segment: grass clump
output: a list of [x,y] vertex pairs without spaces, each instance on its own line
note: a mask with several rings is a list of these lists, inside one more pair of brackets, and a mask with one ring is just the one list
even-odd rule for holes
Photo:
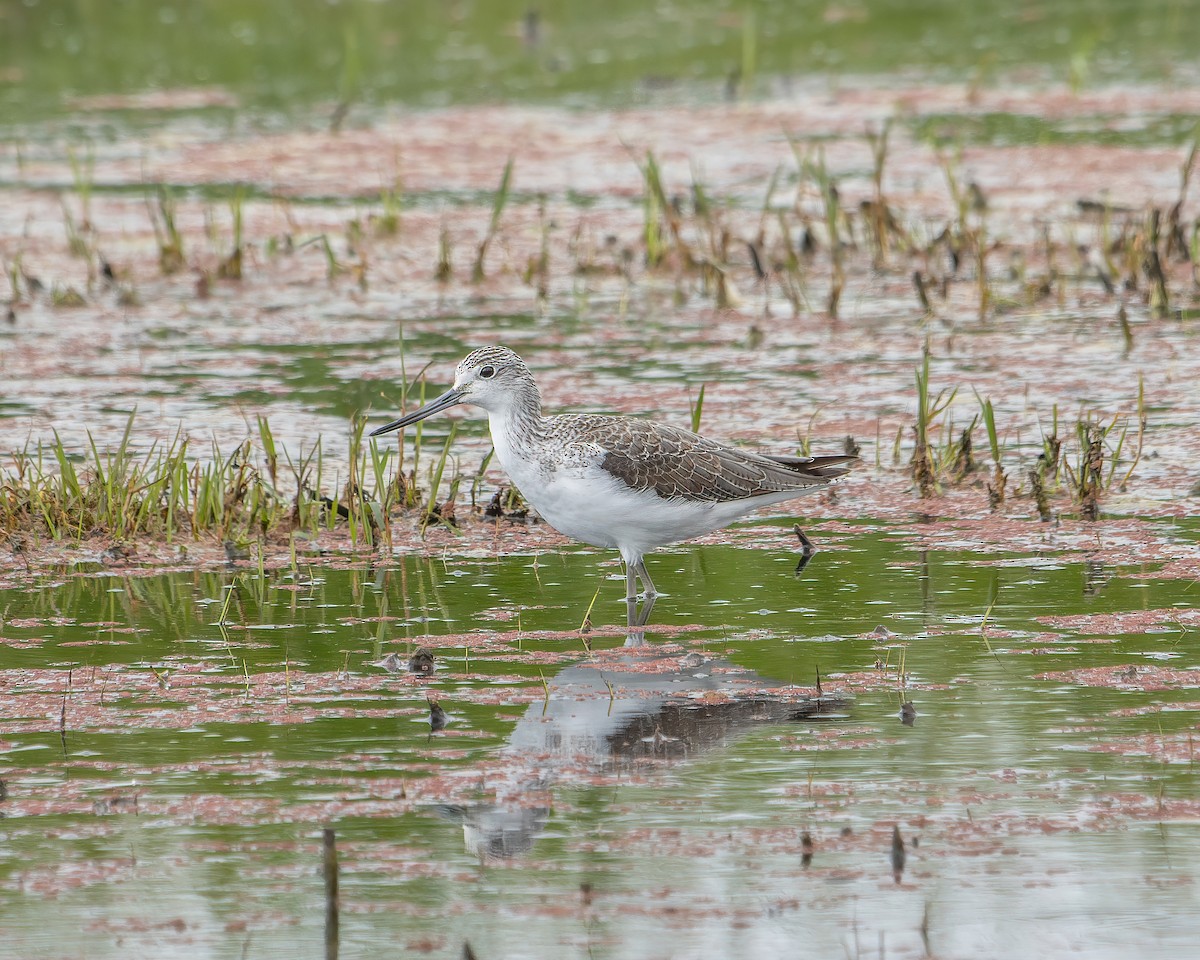
[[[673,250],[678,252],[678,262],[673,265],[685,271],[691,270],[698,264],[683,236],[683,216],[680,204],[672,201],[666,192],[659,164],[652,152],[648,151],[644,163],[640,168],[644,182],[643,203],[644,221],[642,238],[645,250],[645,263],[647,268],[652,270],[664,266]],[[705,209],[702,203],[700,211]]]
[[[476,258],[472,272],[472,282],[479,283],[485,279],[484,263],[487,252],[498,232],[501,217],[510,197],[513,166],[513,158],[510,156],[504,168],[494,199],[488,227],[483,239],[478,246]],[[441,279],[441,256],[439,255],[438,279]]]
[[[927,346],[923,351],[922,364],[916,369],[917,410],[913,430],[915,437],[915,444],[910,464],[912,475],[922,498],[932,497],[937,491],[940,476],[943,472],[942,457],[931,440],[933,426],[952,403],[957,393],[957,387],[948,392],[944,389],[931,397],[929,388],[930,364],[930,354]],[[954,453],[955,460],[960,458]]]
[[177,222],[175,197],[167,188],[159,186],[154,200],[148,195],[146,199],[147,209],[158,247],[160,272],[164,275],[172,275],[186,267],[183,238]]
[[172,542],[180,537],[229,539],[264,534],[285,523],[290,506],[254,464],[249,440],[225,455],[214,442],[210,459],[202,463],[191,459],[189,440],[180,433],[166,446],[154,443],[145,454],[135,454],[130,448],[137,414],[131,414],[116,449],[101,450],[89,432],[87,449],[81,454],[70,451],[56,432],[53,444],[26,448],[11,455],[8,464],[0,465],[0,532],[8,536],[31,534],[57,540],[81,540],[99,536],[120,540],[148,537]]
[[27,544],[31,538],[62,542],[103,538],[119,542],[146,539],[170,543],[182,540],[246,543],[302,532],[315,538],[324,530],[345,529],[354,547],[391,546],[390,516],[394,510],[420,510],[423,528],[435,520],[452,525],[459,478],[455,468],[444,496],[438,499],[454,436],[449,437],[438,461],[431,465],[430,497],[425,501],[417,487],[417,462],[405,475],[403,453],[364,442],[365,419],[355,419],[349,438],[349,469],[341,483],[335,476],[331,493],[325,492],[329,469],[320,441],[294,459],[281,451],[264,416],[258,419],[257,437],[244,439],[231,450],[222,450],[215,440],[204,459],[196,458],[191,441],[180,431],[166,446],[155,441],[143,454],[133,450],[137,412],[133,412],[116,446],[102,449],[89,432],[84,450],[71,450],[56,432],[52,443],[29,444],[0,463],[0,537],[9,542]]
[[802,154],[800,144],[793,138],[788,139],[799,166],[801,182],[810,181],[815,186],[820,198],[826,237],[830,255],[831,274],[826,309],[828,316],[832,319],[837,319],[840,302],[846,281],[845,246],[842,239],[842,226],[844,218],[836,180],[827,167],[823,149],[819,147],[808,154]]
[[980,397],[977,393],[977,398],[980,405],[982,417],[988,437],[990,454],[993,466],[991,479],[987,483],[987,489],[989,504],[992,510],[998,509],[1004,502],[1007,485],[1007,475],[1003,469],[1000,442],[995,420],[994,408],[991,399]]

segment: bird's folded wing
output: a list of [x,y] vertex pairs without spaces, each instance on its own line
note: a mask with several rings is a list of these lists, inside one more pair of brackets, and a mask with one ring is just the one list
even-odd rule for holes
[[747,499],[824,484],[848,471],[842,465],[854,457],[767,457],[723,445],[669,425],[621,418],[605,418],[591,427],[592,440],[604,453],[600,467],[636,490],[654,490],[660,497],[704,501],[725,501]]

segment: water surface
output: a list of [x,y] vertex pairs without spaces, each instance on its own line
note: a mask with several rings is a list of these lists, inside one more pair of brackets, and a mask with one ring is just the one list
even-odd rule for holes
[[[921,923],[937,955],[1015,953],[1167,956],[1195,933],[1195,874],[1200,835],[1175,804],[1195,803],[1194,764],[1137,744],[1183,742],[1197,710],[1192,682],[1153,692],[1142,685],[1152,669],[1197,667],[1183,622],[1128,636],[1050,626],[1036,618],[1187,607],[1178,587],[1146,571],[1068,557],[915,551],[900,528],[869,528],[834,538],[799,579],[786,527],[767,525],[772,549],[712,545],[660,553],[651,562],[662,597],[645,648],[626,648],[621,631],[598,630],[589,655],[575,629],[598,584],[597,627],[621,621],[621,584],[610,558],[579,547],[522,556],[400,558],[269,572],[217,570],[140,576],[64,571],[4,590],[5,852],[0,861],[6,936],[26,957],[151,955],[157,943],[186,944],[190,956],[319,955],[322,937],[319,830],[336,828],[342,863],[342,956],[372,956],[395,945],[455,957],[465,937],[481,957],[779,954],[800,936],[827,952],[886,942],[890,956],[921,956]],[[1040,675],[1085,666],[1130,668],[1130,683],[1096,688]],[[430,679],[373,666],[390,651],[405,659],[419,643],[436,651],[439,668]],[[897,884],[889,860],[894,824],[908,843],[907,869]],[[819,716],[802,694],[819,670],[830,698]],[[450,722],[431,733],[427,697],[438,698]],[[237,601],[219,624],[226,588],[237,578]],[[803,833],[816,845],[810,867],[801,866]],[[901,723],[900,702],[915,704],[915,724]]]

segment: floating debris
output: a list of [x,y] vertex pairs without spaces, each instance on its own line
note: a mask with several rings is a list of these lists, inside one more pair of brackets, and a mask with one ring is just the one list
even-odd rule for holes
[[131,561],[137,559],[137,552],[136,548],[129,544],[121,542],[113,544],[101,552],[100,557],[101,561],[106,564],[113,564]]
[[247,544],[227,539],[221,543],[228,563],[232,563],[248,560],[252,554]]
[[388,654],[380,660],[372,662],[372,665],[377,666],[390,673],[399,673],[410,665],[398,654],[394,652]]
[[437,700],[431,698],[427,698],[427,702],[430,712],[430,724],[432,732],[438,732],[445,728],[447,721],[447,715]]
[[897,824],[893,829],[890,857],[894,882],[900,884],[907,857],[904,842]]
[[138,794],[116,794],[109,797],[99,798],[93,802],[93,812],[97,815],[105,815],[127,813],[138,814]]
[[410,672],[424,674],[432,674],[435,669],[435,659],[433,651],[430,648],[422,646],[417,649],[407,663],[407,667]]

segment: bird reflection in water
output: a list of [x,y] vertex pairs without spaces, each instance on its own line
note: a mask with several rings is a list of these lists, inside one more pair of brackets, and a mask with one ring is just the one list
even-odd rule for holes
[[683,761],[720,747],[761,725],[844,718],[845,701],[831,696],[812,696],[721,659],[694,652],[644,646],[640,632],[633,632],[625,648],[565,668],[547,683],[547,698],[530,704],[501,751],[505,781],[502,800],[470,805],[444,805],[436,808],[438,815],[462,824],[467,850],[483,860],[513,858],[528,852],[552,815],[548,793],[557,783]]

